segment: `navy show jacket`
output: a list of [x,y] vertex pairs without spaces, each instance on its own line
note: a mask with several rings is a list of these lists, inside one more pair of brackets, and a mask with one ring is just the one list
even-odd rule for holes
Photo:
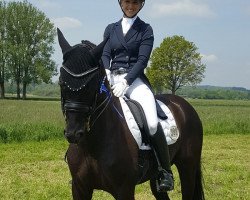
[[144,73],[144,70],[147,66],[148,61],[153,47],[154,39],[153,30],[151,26],[143,21],[138,17],[137,17],[133,24],[125,36],[123,34],[121,22],[123,20],[119,20],[118,22],[110,24],[106,27],[104,34],[104,39],[108,37],[109,38],[103,50],[102,59],[105,68],[112,70],[123,68],[128,69],[128,73],[125,78],[127,81],[128,85],[131,85],[136,78],[140,76],[143,80],[147,79]]

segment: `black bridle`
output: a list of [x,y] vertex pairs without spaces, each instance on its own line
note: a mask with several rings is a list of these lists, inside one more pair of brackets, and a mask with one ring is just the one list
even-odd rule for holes
[[[67,111],[76,112],[80,112],[84,114],[86,116],[90,115],[90,114],[95,106],[96,99],[95,97],[94,104],[92,105],[87,105],[83,102],[79,101],[73,101],[65,100],[64,96],[61,92],[61,101],[63,114],[65,115]],[[65,66],[63,64],[61,68],[63,69],[74,78],[82,78],[85,76],[87,76],[93,73],[95,73],[94,77],[98,72],[99,72],[98,67],[91,68],[83,73],[77,74],[74,73]],[[66,81],[65,82],[61,81],[64,82],[59,84],[64,84],[68,89],[69,90],[73,92],[77,92],[83,89],[89,83],[87,82],[86,82],[78,88],[72,88],[68,85]]]
[[[92,104],[93,105],[88,105],[84,102],[79,101],[65,100],[64,96],[61,90],[61,105],[62,111],[65,117],[66,117],[66,112],[73,112],[82,113],[84,117],[88,119],[89,128],[91,128],[96,121],[107,107],[110,101],[112,93],[108,90],[104,84],[106,77],[105,75],[101,83],[99,93],[105,92],[107,94],[105,99],[98,105],[97,104],[98,90],[96,87],[95,92],[95,98]],[[98,80],[100,80],[100,71],[99,67],[93,67],[83,73],[77,74],[74,73],[66,67],[67,66],[62,65],[61,69],[63,69],[74,78],[84,78],[82,77],[93,75],[92,79],[95,75],[98,75]],[[71,88],[65,81],[64,83],[61,79],[60,85],[64,84],[68,89],[69,90],[75,92],[79,92],[83,89],[84,89],[88,82],[86,82],[78,88]],[[93,121],[90,126],[90,118],[95,115],[98,111],[98,113]]]

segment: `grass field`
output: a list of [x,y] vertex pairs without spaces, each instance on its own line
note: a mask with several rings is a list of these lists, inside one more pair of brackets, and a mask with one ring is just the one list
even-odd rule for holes
[[12,100],[0,100],[0,142],[8,143],[13,141],[20,142],[29,140],[38,141],[42,141],[54,138],[62,138],[63,136],[64,121],[62,113],[60,109],[60,101],[28,101],[18,100],[20,101]]
[[[68,144],[63,137],[64,120],[60,107],[60,101],[30,101],[0,100],[0,199],[7,200],[48,200],[62,200],[71,199],[70,187],[68,183],[70,177],[67,165],[63,159]],[[203,168],[206,199],[211,200],[248,200],[250,195],[250,158],[249,154],[250,136],[250,101],[231,101],[209,100],[188,100],[197,111],[202,121],[204,129]],[[153,200],[148,184],[146,183],[136,188],[136,200]],[[180,194],[180,185],[175,167],[173,167],[175,178],[175,190],[169,194],[175,200],[181,199]],[[112,200],[113,198],[105,192],[97,191],[94,196],[93,200]]]
[[[18,142],[27,141],[42,141],[50,139],[59,139],[63,137],[64,119],[61,110],[59,101],[36,101],[32,100],[26,101],[18,100],[20,101],[12,100],[0,100],[0,143]],[[216,100],[189,100],[197,111],[202,121],[205,135],[210,134],[250,134],[250,101]]]
[[[63,140],[51,140],[42,142],[30,142],[6,144],[0,144],[0,158],[1,162],[0,175],[0,199],[7,200],[66,200],[72,199],[69,183],[70,177],[67,165],[64,161],[64,154],[68,144]],[[250,135],[209,135],[204,137],[203,160],[203,172],[205,184],[205,189],[206,199],[211,200],[249,200],[250,184],[250,164],[249,147]],[[136,200],[154,200],[149,189],[148,183],[136,187]],[[180,194],[180,186],[177,172],[173,167],[175,176],[175,190],[169,194],[173,200],[177,200],[181,199]],[[105,192],[97,191],[94,195],[94,200],[114,200],[111,196]]]
[[231,134],[250,134],[250,101],[246,101],[240,100],[236,101],[232,100],[188,100],[194,107],[198,113],[202,121],[204,129],[204,134],[226,134],[230,133]]

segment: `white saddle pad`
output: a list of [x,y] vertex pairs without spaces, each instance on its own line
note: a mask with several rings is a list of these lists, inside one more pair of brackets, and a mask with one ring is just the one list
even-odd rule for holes
[[[164,132],[168,145],[174,144],[177,140],[179,137],[179,131],[178,129],[174,118],[173,115],[170,110],[165,104],[158,100],[157,100],[160,106],[167,116],[169,118],[165,120],[158,118],[164,131]],[[128,124],[129,129],[138,145],[139,148],[143,150],[149,150],[150,148],[150,146],[143,143],[142,142],[142,138],[140,130],[131,112],[124,99],[123,98],[119,98],[127,124]]]

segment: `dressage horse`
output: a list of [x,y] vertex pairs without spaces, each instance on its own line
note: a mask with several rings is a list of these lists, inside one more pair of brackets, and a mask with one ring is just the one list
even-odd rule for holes
[[[157,164],[153,153],[149,150],[145,151],[140,150],[135,140],[131,134],[123,115],[119,99],[113,96],[103,67],[100,63],[100,59],[105,41],[97,46],[87,41],[82,41],[82,43],[72,46],[68,43],[60,30],[58,28],[58,36],[59,42],[63,55],[63,62],[60,72],[59,82],[61,90],[61,96],[62,110],[66,121],[66,125],[64,133],[66,138],[70,144],[66,156],[68,165],[72,178],[72,195],[74,200],[91,200],[94,189],[98,189],[106,191],[112,195],[116,200],[134,200],[135,190],[136,185],[150,180],[151,191],[157,200],[169,200],[168,194],[158,192],[156,187],[157,171]],[[155,97],[163,102],[169,107],[176,121],[180,136],[176,143],[169,146],[171,160],[171,164],[175,164],[178,170],[181,184],[182,200],[201,200],[205,199],[202,185],[201,158],[203,135],[202,125],[199,117],[193,107],[181,97],[173,95],[159,95]]]

